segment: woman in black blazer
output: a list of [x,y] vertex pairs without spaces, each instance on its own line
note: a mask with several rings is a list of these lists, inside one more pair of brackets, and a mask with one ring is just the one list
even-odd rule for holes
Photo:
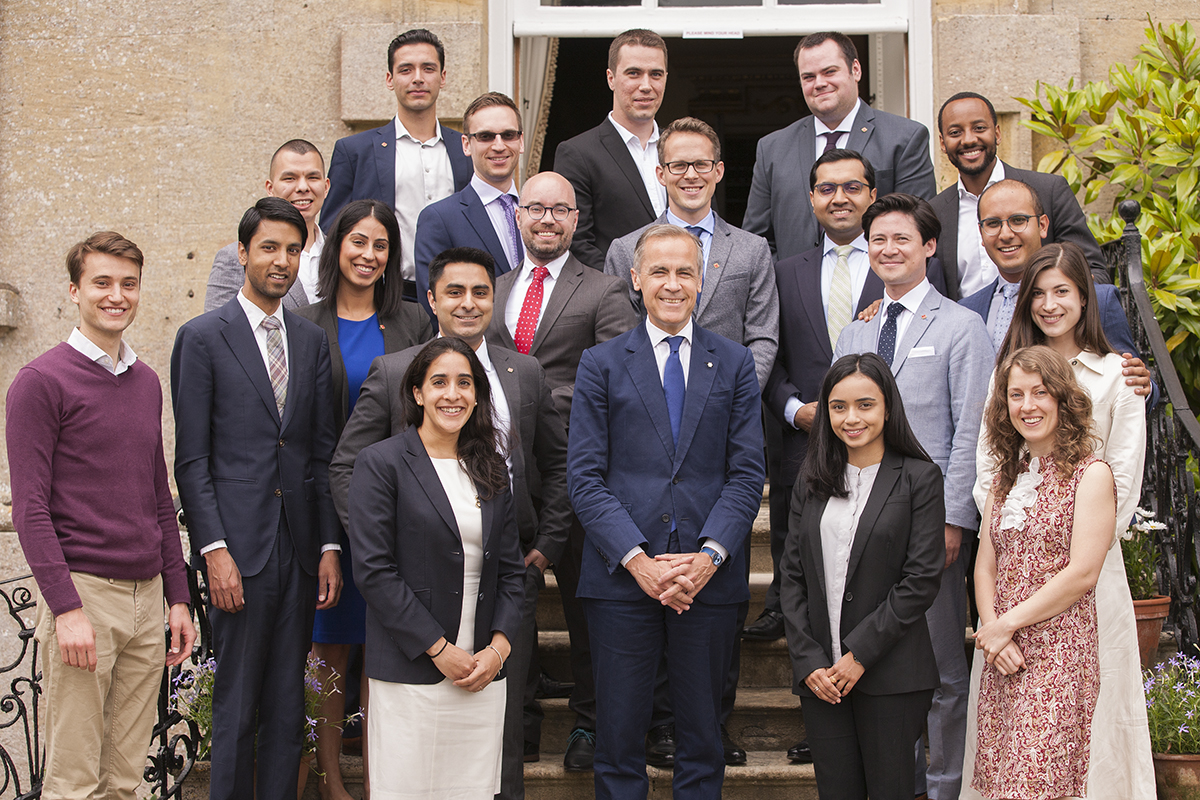
[[490,799],[499,789],[505,686],[500,673],[521,622],[525,572],[511,500],[506,463],[496,446],[488,380],[477,357],[461,339],[450,337],[430,341],[416,357],[405,375],[402,392],[407,427],[400,433],[359,452],[349,490],[349,529],[359,583],[368,605],[364,672],[371,684],[368,724],[374,752],[369,767],[373,785],[404,789],[411,796]]
[[[400,232],[392,209],[376,200],[359,200],[346,205],[334,221],[320,256],[318,268],[318,302],[297,310],[298,314],[318,324],[325,332],[330,346],[334,407],[330,408],[339,438],[374,358],[427,342],[433,335],[428,317],[416,304],[403,300],[400,270]],[[313,635],[313,655],[319,660],[322,685],[335,687],[322,705],[321,716],[328,722],[317,729],[317,757],[322,800],[349,800],[340,775],[339,759],[345,703],[345,681],[351,649],[362,644],[365,637],[365,604],[354,583],[348,540],[343,531],[341,558],[344,587],[337,607],[316,611]],[[360,704],[368,705],[364,686]],[[364,739],[363,756],[368,756]]]
[[793,692],[800,696],[807,737],[811,747],[819,795],[826,800],[909,800],[914,796],[913,750],[940,679],[924,615],[938,593],[945,558],[943,478],[910,430],[891,369],[877,354],[847,355],[833,364],[823,382],[804,469],[793,491],[788,537],[781,565],[781,598],[794,677]]

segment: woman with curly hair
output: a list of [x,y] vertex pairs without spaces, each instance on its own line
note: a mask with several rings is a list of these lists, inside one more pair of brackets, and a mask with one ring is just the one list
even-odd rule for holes
[[1086,796],[1092,722],[1100,687],[1095,589],[1111,539],[1116,507],[1112,470],[1093,453],[1092,401],[1076,381],[1067,360],[1048,346],[1032,346],[1008,355],[997,369],[994,392],[985,409],[986,437],[998,468],[985,507],[975,572],[975,589],[981,624],[975,634],[976,647],[984,661],[977,699],[977,740],[972,787],[986,797],[1008,800],[1041,800]]

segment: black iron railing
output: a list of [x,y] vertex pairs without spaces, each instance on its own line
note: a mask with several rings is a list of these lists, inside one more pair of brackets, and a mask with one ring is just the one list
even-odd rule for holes
[[1167,529],[1155,533],[1161,557],[1158,570],[1160,589],[1171,598],[1170,614],[1164,628],[1174,633],[1180,651],[1200,656],[1196,600],[1198,507],[1195,477],[1189,469],[1189,456],[1200,455],[1200,424],[1189,405],[1152,308],[1144,280],[1141,252],[1141,234],[1134,223],[1141,209],[1135,200],[1122,201],[1118,211],[1126,223],[1121,239],[1105,246],[1106,256],[1119,279],[1122,303],[1139,349],[1162,391],[1162,401],[1147,415],[1147,445],[1141,506],[1154,512]]

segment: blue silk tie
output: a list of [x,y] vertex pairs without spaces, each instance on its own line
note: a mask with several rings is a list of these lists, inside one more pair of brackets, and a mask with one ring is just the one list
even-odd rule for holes
[[683,336],[674,336],[666,338],[671,350],[664,367],[663,383],[674,444],[678,445],[680,428],[684,406],[685,392],[685,381],[679,351],[680,346],[683,341]]

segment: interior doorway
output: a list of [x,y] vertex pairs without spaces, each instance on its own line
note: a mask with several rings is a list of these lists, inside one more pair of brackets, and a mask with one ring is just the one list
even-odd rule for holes
[[[757,143],[762,136],[786,126],[809,113],[800,90],[793,53],[800,36],[753,37],[736,40],[667,38],[669,54],[667,91],[657,119],[661,127],[682,116],[694,116],[712,125],[721,139],[725,176],[713,200],[720,216],[735,225],[741,225],[751,182]],[[613,107],[605,76],[609,38],[561,38],[559,46],[556,75],[540,169],[551,170],[557,144],[597,125]],[[860,92],[864,101],[870,103],[870,49],[867,35],[853,36],[863,70]]]

